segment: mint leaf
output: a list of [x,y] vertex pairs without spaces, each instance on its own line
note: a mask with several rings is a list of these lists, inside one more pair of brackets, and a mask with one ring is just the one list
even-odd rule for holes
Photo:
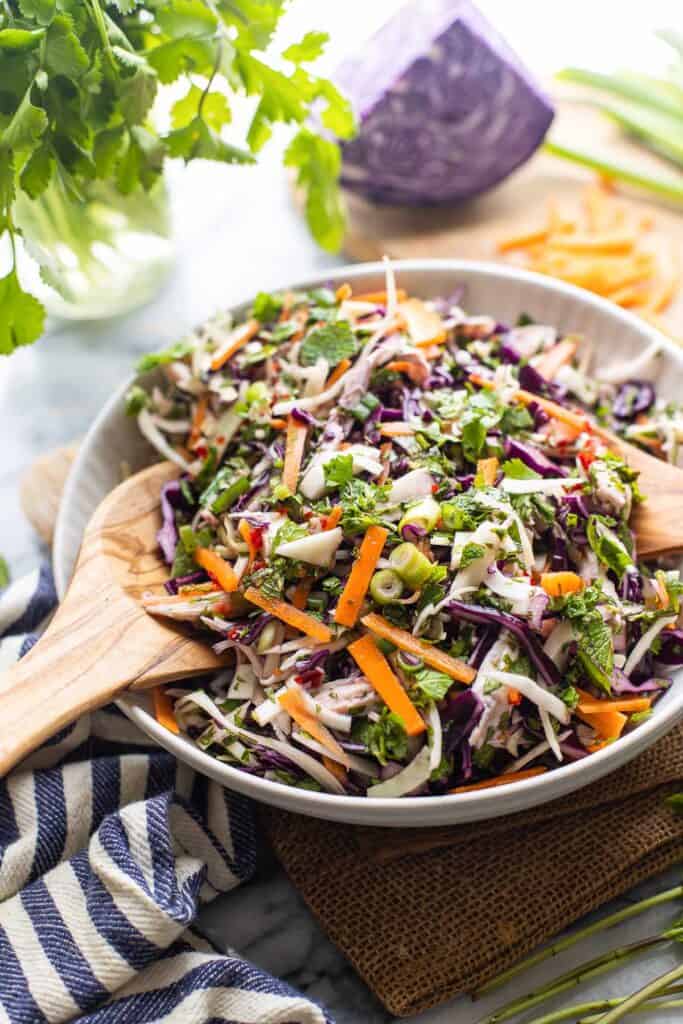
[[290,542],[308,536],[308,530],[306,527],[296,523],[289,519],[286,519],[279,528],[275,534],[272,542],[271,553],[276,555],[278,547],[282,544]]
[[147,354],[141,357],[137,364],[137,370],[141,373],[147,372],[159,366],[166,365],[178,360],[182,359],[190,353],[193,348],[193,342],[189,339],[182,339],[167,349],[160,352]]
[[449,676],[437,670],[430,668],[421,668],[412,677],[414,681],[415,685],[422,695],[430,700],[439,701],[443,699],[454,684],[454,680]]
[[615,532],[606,525],[599,515],[591,515],[588,520],[586,532],[589,543],[599,560],[620,578],[633,563],[632,557]]
[[353,459],[352,455],[340,454],[326,463],[323,468],[326,486],[329,488],[338,488],[343,486],[353,479]]
[[346,321],[339,321],[310,330],[299,348],[299,362],[304,366],[312,366],[321,358],[326,360],[330,366],[336,366],[342,359],[354,356],[360,348],[359,342]]
[[0,354],[11,354],[17,347],[33,343],[40,337],[43,331],[45,315],[44,308],[38,300],[21,288],[16,272],[13,270],[0,281]]
[[504,462],[501,467],[505,476],[515,479],[540,479],[541,475],[529,467],[519,458],[514,458]]
[[461,421],[463,453],[469,461],[476,462],[482,454],[488,430],[499,424],[502,414],[502,409],[496,395],[483,391],[470,396],[469,400]]

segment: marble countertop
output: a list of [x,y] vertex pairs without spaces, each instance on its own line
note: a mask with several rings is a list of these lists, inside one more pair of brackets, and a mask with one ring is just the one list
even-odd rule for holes
[[[3,509],[2,553],[8,558],[14,576],[25,572],[45,553],[19,510],[18,490],[19,477],[32,459],[50,448],[81,437],[113,387],[129,373],[138,354],[172,341],[215,309],[246,298],[260,288],[273,287],[320,272],[339,261],[314,249],[291,202],[274,154],[248,173],[205,165],[192,167],[178,176],[172,187],[179,259],[162,292],[150,305],[125,317],[99,324],[51,324],[48,336],[32,349],[22,350],[0,367],[0,420],[6,440],[0,470],[0,502]],[[317,1000],[332,1012],[338,1024],[383,1024],[393,1019],[357,976],[351,966],[327,938],[267,850],[263,850],[256,879],[206,908],[199,924],[220,947],[232,947]],[[675,908],[669,906],[620,928],[618,934],[599,937],[558,960],[550,961],[525,978],[524,989],[614,945],[628,942],[655,931],[659,923],[673,919]],[[583,988],[580,997],[590,999],[627,992],[676,963],[675,951],[663,951]],[[464,998],[414,1018],[422,1024],[474,1024],[486,1011],[523,989],[519,985],[477,1005]],[[673,872],[629,894],[615,906],[675,884]],[[663,1012],[651,1020],[673,1022],[676,1018]]]

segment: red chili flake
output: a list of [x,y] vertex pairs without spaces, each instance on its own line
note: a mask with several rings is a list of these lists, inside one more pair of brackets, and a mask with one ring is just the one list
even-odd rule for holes
[[253,566],[253,570],[256,571],[266,567],[266,562],[263,560],[254,560]]
[[252,529],[250,535],[251,542],[255,550],[261,550],[263,547],[263,531],[260,529]]
[[217,443],[222,445],[225,441],[225,439],[224,435],[218,435],[215,439]]
[[237,627],[234,627],[229,630],[227,634],[228,638],[235,641],[239,640],[242,632],[241,628]]
[[432,494],[434,494],[438,491],[439,487],[439,485],[435,483],[434,482],[431,486],[431,490]]
[[205,459],[208,453],[208,448],[204,445],[197,445],[194,450],[196,455],[201,459]]

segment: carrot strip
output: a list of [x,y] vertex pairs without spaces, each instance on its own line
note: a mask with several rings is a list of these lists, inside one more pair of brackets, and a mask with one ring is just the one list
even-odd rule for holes
[[278,697],[278,702],[282,707],[303,730],[309,734],[331,753],[335,754],[339,761],[347,768],[350,764],[348,756],[326,727],[319,721],[306,705],[300,693],[292,687]]
[[581,699],[576,708],[584,714],[592,714],[599,715],[608,712],[622,712],[627,714],[645,711],[649,710],[651,706],[651,699],[644,697],[603,700],[593,699]]
[[280,430],[285,430],[287,426],[287,422],[285,419],[277,418],[271,418],[269,422],[269,426],[273,429]]
[[173,733],[178,734],[181,732],[173,712],[173,702],[162,686],[156,686],[152,692],[154,715],[157,722]]
[[347,783],[347,773],[344,767],[338,762],[324,755],[323,754],[322,759],[323,766],[343,784]]
[[533,229],[508,236],[501,239],[497,242],[497,248],[499,252],[506,252],[517,249],[529,247],[547,241],[549,234],[549,230],[541,228],[542,229]]
[[199,399],[195,408],[192,419],[190,435],[188,439],[188,447],[192,449],[200,439],[201,435],[201,427],[206,415],[208,408],[208,395],[204,394]]
[[336,290],[335,294],[335,298],[337,302],[342,302],[352,297],[352,289],[349,283],[344,283]]
[[540,581],[542,589],[551,597],[557,597],[581,591],[584,586],[583,581],[579,575],[570,571],[557,571],[555,572],[542,573]]
[[[578,433],[590,430],[590,423],[586,416],[564,407],[556,403],[527,391],[520,389],[514,395],[515,400],[525,405],[535,403],[550,416],[574,427]],[[476,385],[490,390],[495,386],[492,381],[476,373],[472,373],[469,377],[470,381]]]
[[249,567],[250,569],[257,556],[258,550],[254,542],[251,528],[245,519],[240,519],[238,527],[238,532],[247,545],[249,560]]
[[304,453],[308,429],[306,424],[300,423],[290,414],[287,421],[287,428],[286,443],[282,479],[284,484],[292,494],[296,492],[301,465]]
[[576,712],[580,718],[593,727],[602,738],[607,740],[618,738],[627,722],[627,716],[618,711],[585,712],[581,711],[581,703],[586,702],[590,704],[595,702],[594,698],[588,693],[576,687],[580,700]]
[[408,423],[396,421],[383,424],[380,427],[380,434],[383,436],[390,437],[413,436],[414,430]]
[[647,302],[648,298],[643,289],[643,282],[636,283],[616,289],[607,293],[605,297],[616,304],[626,308],[640,305]]
[[239,583],[238,578],[230,564],[210,549],[200,547],[195,550],[194,555],[195,560],[219,585],[227,593],[231,593],[237,590]]
[[307,600],[313,583],[313,579],[309,577],[301,580],[294,589],[291,599],[293,606],[300,610],[304,610],[306,606]]
[[506,774],[495,778],[467,785],[456,787],[447,792],[454,794],[501,786],[531,778],[538,776],[547,772],[548,769],[544,767],[536,767]]
[[334,529],[339,523],[343,514],[343,507],[340,505],[336,505],[324,519],[324,525],[323,527],[324,531]]
[[332,632],[326,625],[308,614],[277,598],[270,598],[254,587],[250,587],[243,593],[246,600],[278,618],[286,624],[322,643],[328,643],[332,638]]
[[425,723],[383,654],[377,647],[371,635],[366,634],[360,639],[349,645],[348,650],[368,680],[392,712],[399,715],[409,736],[418,735],[426,730]]
[[[396,372],[405,373],[414,383],[423,384],[429,373],[423,366],[408,360],[395,360],[386,364],[386,369]],[[428,344],[432,344],[431,340]]]
[[481,459],[477,462],[476,473],[476,478],[481,480],[483,484],[490,486],[494,486],[498,472],[499,462],[495,456],[490,458]]
[[398,648],[421,658],[428,665],[443,672],[457,681],[467,684],[471,683],[476,675],[476,671],[458,659],[447,654],[436,647],[423,641],[407,631],[394,626],[381,616],[375,613],[371,613],[363,617],[362,622],[372,633],[391,642]]
[[366,532],[360,547],[358,557],[354,563],[338,602],[334,615],[335,623],[351,628],[355,626],[373,574],[389,533],[385,528],[372,524]]
[[[354,301],[382,304],[386,304],[387,300],[387,293],[384,289],[365,293],[361,293],[354,296]],[[406,301],[407,297],[406,290],[398,288],[396,291],[396,298],[398,302]]]
[[625,233],[572,235],[560,238],[556,237],[550,240],[549,245],[552,249],[574,253],[587,253],[599,255],[631,253],[637,241],[637,237],[631,233]]
[[347,371],[351,366],[351,360],[348,358],[343,358],[330,374],[324,385],[324,390],[327,390],[335,384]]
[[539,361],[535,364],[534,369],[548,380],[553,380],[556,374],[561,367],[570,362],[576,353],[577,345],[576,341],[571,338],[565,338],[546,352]]
[[258,332],[261,326],[259,321],[255,319],[250,319],[233,331],[224,347],[214,354],[210,366],[211,370],[218,370],[238,351],[252,339]]
[[672,302],[679,284],[679,273],[672,273],[669,277],[662,282],[656,290],[647,305],[648,310],[655,314],[660,312],[667,308]]
[[522,695],[520,691],[513,687],[508,687],[507,694],[508,704],[515,706],[521,704],[522,700]]

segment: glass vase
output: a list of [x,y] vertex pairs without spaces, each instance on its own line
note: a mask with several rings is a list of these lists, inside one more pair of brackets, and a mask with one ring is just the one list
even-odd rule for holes
[[172,264],[174,253],[167,188],[162,177],[148,193],[139,189],[131,195],[124,196],[110,183],[98,181],[92,183],[81,201],[68,194],[60,180],[55,177],[46,190],[34,201],[19,192],[15,207],[15,221],[22,231],[23,241],[20,263],[22,279],[27,287],[40,298],[49,313],[57,317],[74,320],[95,320],[123,314],[145,303],[157,293]]

